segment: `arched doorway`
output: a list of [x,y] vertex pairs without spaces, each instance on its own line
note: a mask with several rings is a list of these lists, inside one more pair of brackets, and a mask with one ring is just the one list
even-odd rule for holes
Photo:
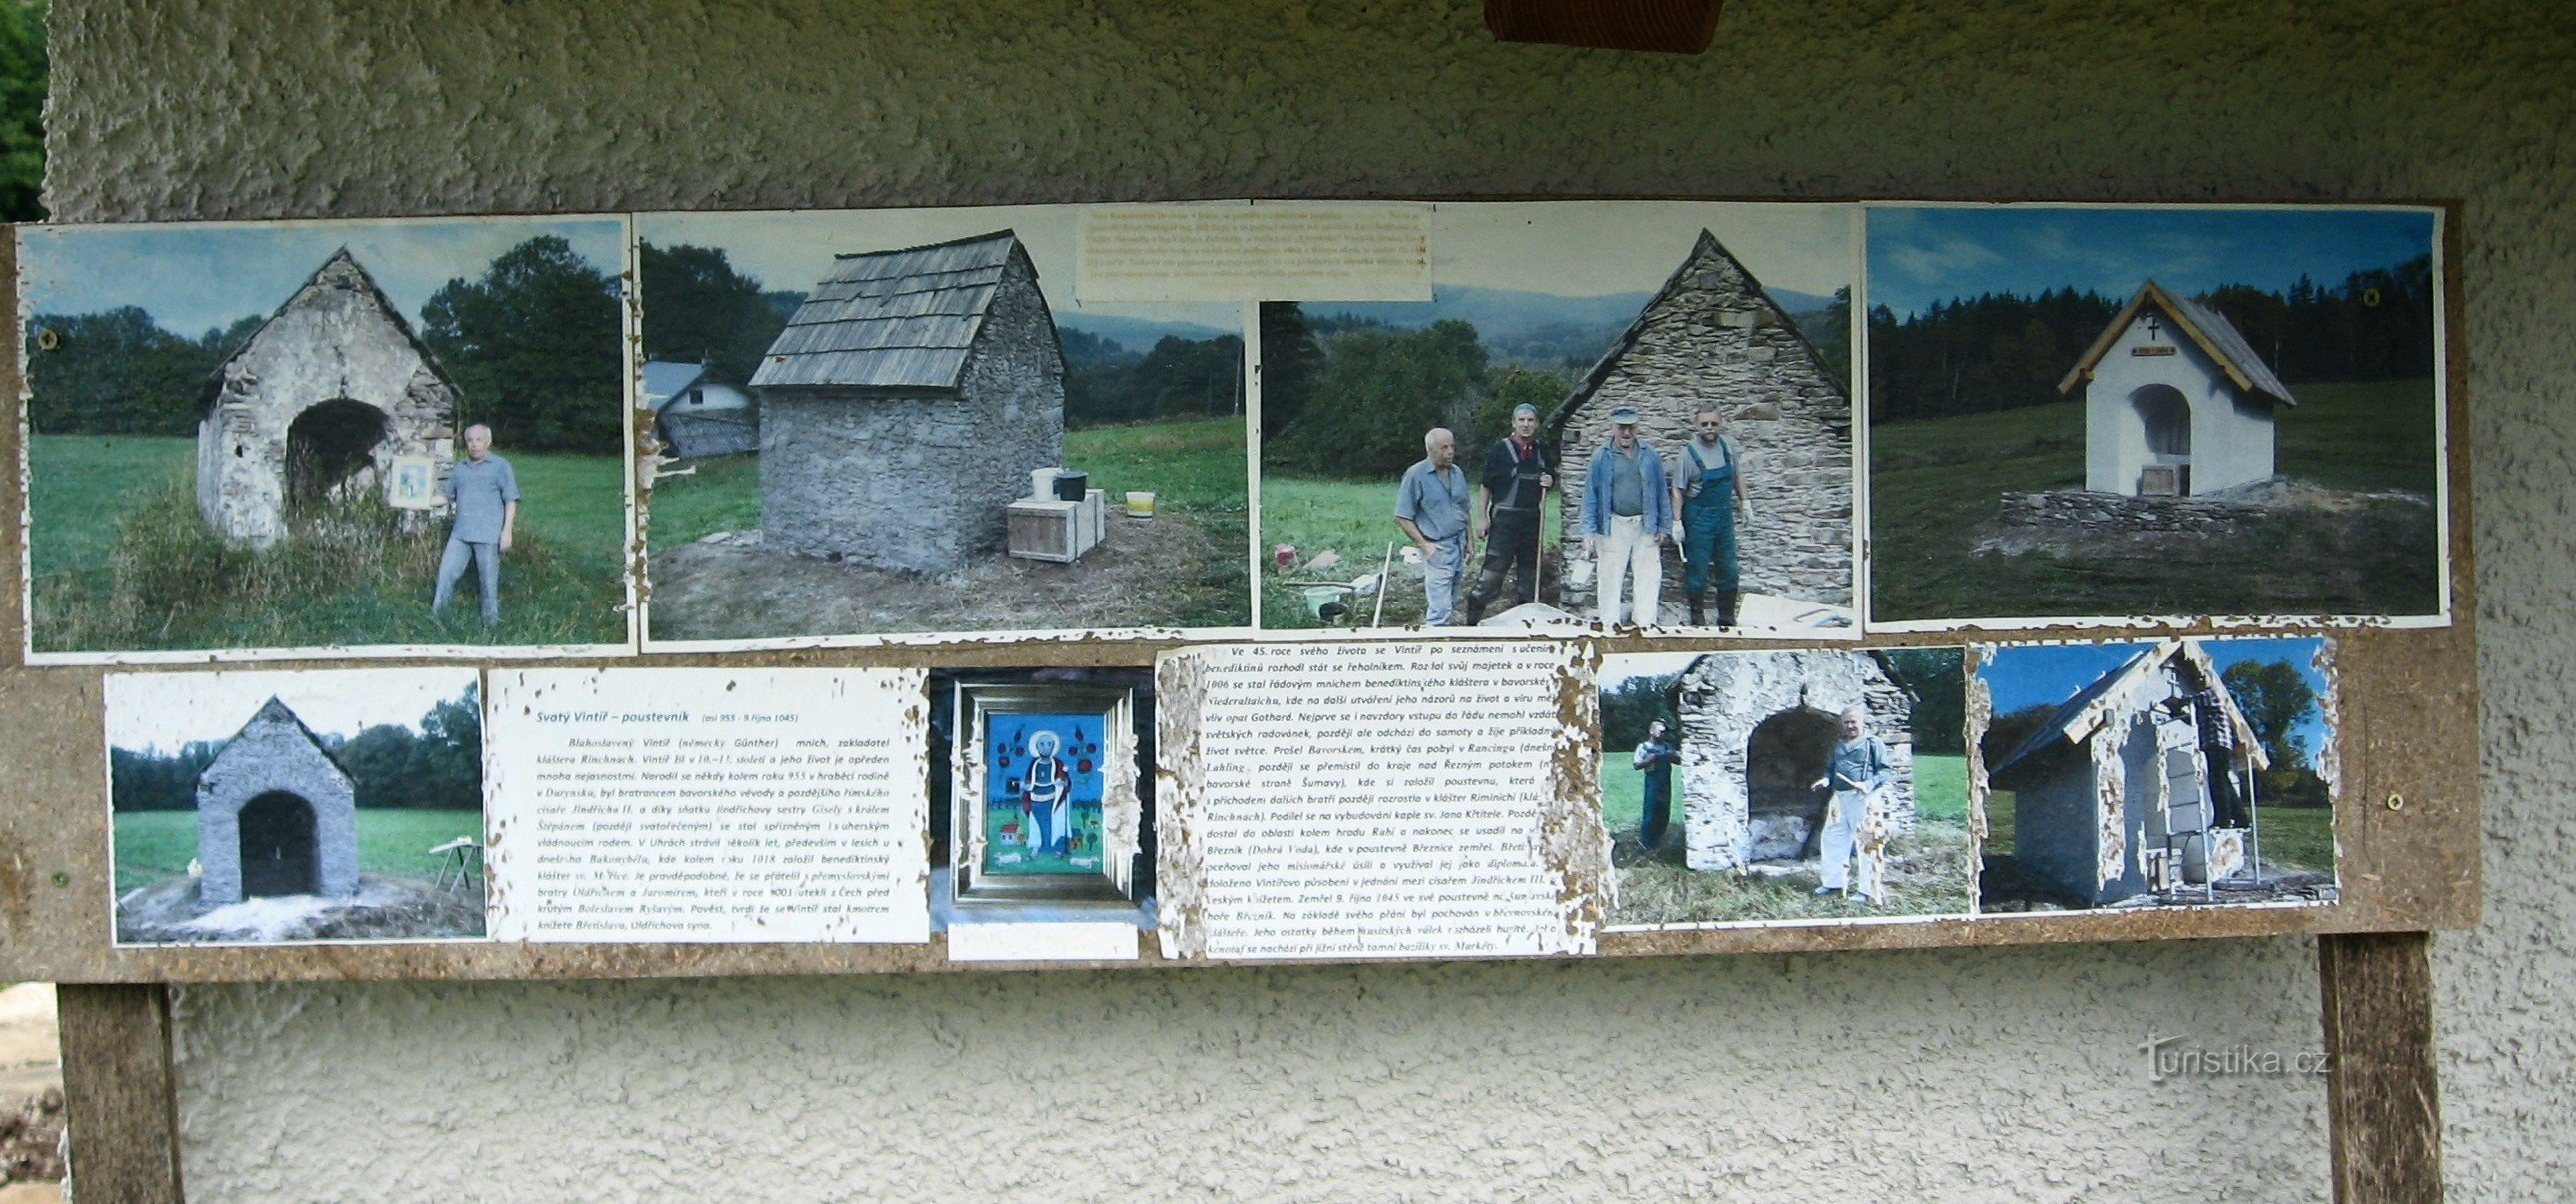
[[1818,710],[1803,707],[1777,713],[1757,724],[1747,742],[1746,789],[1752,862],[1803,859],[1812,854],[1830,796],[1811,787],[1823,776],[1829,756],[1841,736],[1838,718]]
[[302,798],[289,792],[277,791],[256,796],[238,814],[242,892],[247,897],[318,894],[317,834],[313,808]]
[[2142,423],[2147,454],[2146,464],[2171,466],[2175,475],[2173,492],[2189,494],[2189,468],[2192,456],[2192,417],[2190,404],[2184,394],[2174,386],[2160,383],[2145,385],[2131,393],[2130,402]]
[[321,500],[369,464],[372,451],[385,435],[385,415],[374,407],[350,399],[336,399],[309,406],[293,419],[287,431],[285,476],[286,498],[291,507]]

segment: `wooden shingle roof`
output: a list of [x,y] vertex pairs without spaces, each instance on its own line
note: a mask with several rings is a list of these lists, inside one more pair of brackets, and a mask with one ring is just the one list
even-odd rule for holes
[[1014,232],[1007,229],[978,236],[903,249],[835,256],[835,268],[807,297],[774,341],[749,383],[753,386],[799,386],[948,389],[957,387],[972,345],[994,305],[1007,266],[1014,255],[1026,256]]

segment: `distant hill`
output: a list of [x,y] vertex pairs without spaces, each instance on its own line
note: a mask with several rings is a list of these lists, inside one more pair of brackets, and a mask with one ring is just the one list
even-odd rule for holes
[[1164,321],[1065,310],[1053,313],[1056,323],[1060,329],[1076,330],[1117,345],[1126,350],[1140,355],[1150,351],[1160,339],[1169,336],[1191,341],[1201,341],[1225,335],[1240,335],[1239,330],[1181,321]]
[[[1307,302],[1302,308],[1311,318],[1344,317],[1404,328],[1422,328],[1444,319],[1463,319],[1476,327],[1481,341],[1496,358],[1536,368],[1587,368],[1603,354],[1655,295],[1648,291],[1572,297],[1533,291],[1438,285],[1430,302]],[[1774,288],[1770,295],[1802,329],[1809,329],[1810,319],[1831,305],[1832,297]]]

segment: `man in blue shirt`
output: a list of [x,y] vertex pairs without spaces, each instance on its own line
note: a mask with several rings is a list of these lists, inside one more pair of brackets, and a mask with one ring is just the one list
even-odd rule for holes
[[1465,471],[1456,465],[1456,440],[1447,428],[1432,428],[1425,436],[1426,457],[1408,468],[1401,481],[1393,515],[1397,523],[1423,553],[1427,610],[1424,624],[1436,627],[1451,624],[1467,560],[1469,488]]
[[1635,594],[1627,619],[1642,628],[1656,625],[1662,573],[1661,549],[1672,525],[1670,489],[1661,457],[1639,437],[1640,414],[1633,407],[1621,406],[1612,411],[1613,436],[1593,454],[1584,480],[1581,525],[1586,549],[1596,555],[1598,615],[1603,626],[1614,628],[1622,621],[1622,593],[1627,579],[1633,577]]
[[500,555],[511,549],[521,493],[507,458],[491,453],[492,433],[487,425],[473,424],[463,432],[468,456],[454,465],[441,490],[453,508],[453,524],[436,579],[432,613],[442,613],[470,560],[479,572],[481,620],[489,627],[499,622]]

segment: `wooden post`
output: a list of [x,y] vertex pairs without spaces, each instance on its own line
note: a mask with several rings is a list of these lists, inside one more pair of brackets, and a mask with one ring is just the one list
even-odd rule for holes
[[1673,53],[1694,55],[1704,51],[1712,39],[1720,16],[1721,0],[1485,0],[1486,25],[1500,41],[1589,48]]
[[2441,1140],[2428,933],[2321,936],[2319,950],[2325,1049],[2331,1059],[2328,1082],[2334,1198],[2342,1204],[2436,1201],[2442,1199]]
[[78,1199],[154,1204],[179,1204],[183,1199],[170,1036],[168,989],[165,985],[60,985],[57,994],[66,1108],[65,1121],[70,1147],[70,1188]]

